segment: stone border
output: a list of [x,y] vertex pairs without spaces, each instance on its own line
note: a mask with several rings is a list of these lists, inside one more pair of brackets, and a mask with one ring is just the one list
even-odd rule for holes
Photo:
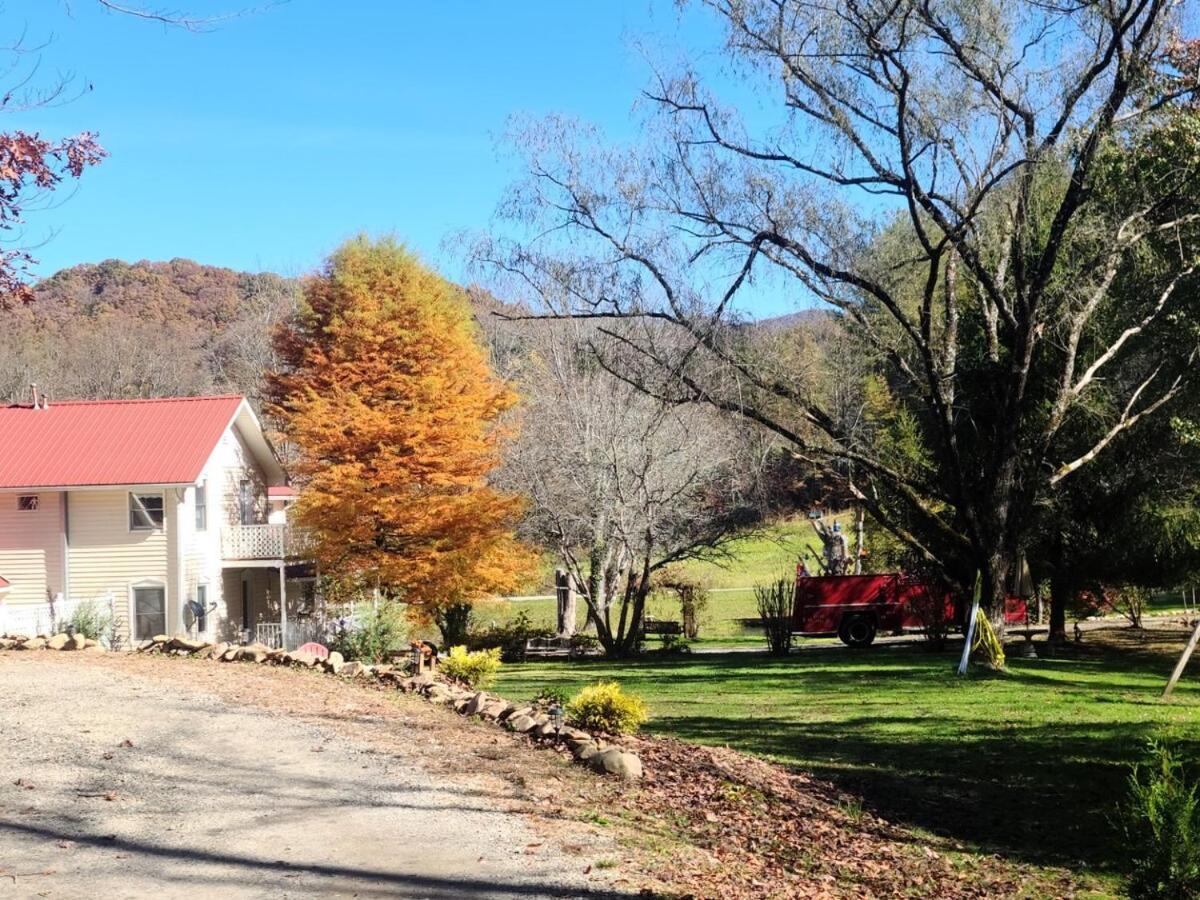
[[[644,771],[640,758],[629,749],[609,743],[600,736],[570,726],[557,731],[550,716],[533,706],[518,706],[496,695],[461,687],[426,674],[411,677],[405,667],[386,665],[366,665],[357,661],[346,662],[336,650],[323,660],[311,654],[293,653],[259,644],[237,645],[221,642],[215,644],[176,636],[158,635],[135,645],[134,652],[189,657],[226,662],[238,661],[312,669],[347,678],[366,678],[390,685],[405,693],[418,695],[436,704],[452,708],[461,715],[478,717],[549,747],[565,746],[575,760],[599,773],[615,775],[628,780],[640,780]],[[104,646],[90,639],[62,634],[50,637],[0,636],[0,649],[31,650],[41,649],[105,651]]]
[[0,635],[0,650],[36,650],[45,649],[59,651],[74,651],[85,650],[95,652],[107,652],[107,648],[97,640],[87,638],[80,634],[72,635],[65,633],[60,633],[53,635],[40,635],[32,637],[20,634],[8,634]]

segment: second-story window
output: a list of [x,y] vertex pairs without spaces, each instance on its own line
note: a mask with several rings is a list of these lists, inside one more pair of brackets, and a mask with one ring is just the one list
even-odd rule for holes
[[250,480],[242,479],[239,484],[239,506],[240,524],[245,525],[249,525],[254,524],[253,519],[253,506]]
[[163,526],[165,517],[164,508],[164,499],[161,493],[149,494],[129,493],[129,526],[131,531],[150,530],[160,530]]
[[195,489],[195,528],[198,532],[207,530],[207,498],[206,483],[199,483]]

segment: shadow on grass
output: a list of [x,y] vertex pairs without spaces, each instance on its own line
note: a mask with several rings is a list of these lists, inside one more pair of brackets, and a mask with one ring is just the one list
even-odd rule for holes
[[1196,723],[1200,720],[1194,688],[1172,708],[1156,700],[1184,635],[1132,632],[1053,649],[1039,641],[1040,660],[1013,658],[1008,674],[974,672],[967,680],[954,677],[955,652],[932,654],[915,644],[871,648],[867,653],[822,648],[780,659],[742,654],[608,664],[603,661],[530,673],[534,679],[583,682],[609,676],[648,698],[656,715],[650,729],[701,743],[723,745],[774,758],[833,781],[889,820],[1032,862],[1107,868],[1120,859],[1112,817],[1125,792],[1129,765],[1144,757],[1147,739],[1169,733],[1187,756],[1200,760]]

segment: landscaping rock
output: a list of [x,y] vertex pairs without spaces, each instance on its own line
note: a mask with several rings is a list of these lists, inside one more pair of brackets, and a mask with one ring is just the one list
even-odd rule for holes
[[339,651],[331,651],[325,661],[330,664],[342,665],[345,661],[344,657]]
[[87,638],[81,634],[76,634],[67,641],[62,649],[75,651],[85,649],[87,642]]
[[365,671],[365,667],[361,662],[355,661],[345,663],[341,669],[340,674],[346,677],[356,677],[362,675]]
[[39,650],[45,648],[47,642],[46,639],[39,637],[35,637],[20,644],[17,649],[26,650]]
[[507,720],[506,725],[513,731],[517,733],[527,733],[539,724],[534,719],[527,715],[514,715]]
[[220,657],[221,661],[229,662],[236,661],[241,658],[244,649],[240,647],[229,647]]
[[265,650],[252,646],[243,649],[240,658],[243,661],[247,661],[255,663],[262,663],[268,661],[268,654]]
[[219,659],[230,649],[230,645],[226,642],[219,642],[210,648],[208,652],[209,657],[213,659]]
[[570,742],[568,746],[573,755],[582,762],[586,762],[592,757],[599,752],[599,747],[594,741],[588,740],[586,741],[580,741]]
[[175,650],[181,650],[188,654],[197,652],[208,645],[203,640],[191,639],[181,636],[176,636],[169,642],[168,648]]
[[291,656],[292,662],[297,665],[309,668],[316,666],[319,660],[315,655],[307,652],[297,652]]
[[152,637],[151,640],[154,644],[164,644],[169,642],[170,640],[169,636],[163,634],[159,634]]
[[485,692],[481,691],[469,696],[467,704],[464,711],[466,715],[478,715],[486,704],[493,698]]
[[65,633],[60,633],[51,637],[46,644],[47,648],[53,650],[62,650],[71,639],[71,636]]
[[588,757],[587,762],[596,771],[616,775],[628,780],[636,780],[641,778],[643,774],[642,766],[639,758],[634,754],[616,747],[612,747],[598,752]]
[[493,699],[484,706],[480,711],[480,715],[490,720],[501,721],[513,708],[510,704],[502,700],[497,699]]

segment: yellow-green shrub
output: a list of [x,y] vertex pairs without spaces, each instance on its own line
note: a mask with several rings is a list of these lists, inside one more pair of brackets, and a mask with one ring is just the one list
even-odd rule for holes
[[567,714],[572,723],[587,729],[615,734],[633,734],[648,718],[646,703],[639,697],[624,692],[616,681],[608,681],[583,688],[567,705]]
[[442,674],[461,681],[472,687],[485,687],[493,681],[501,665],[501,650],[497,648],[469,652],[464,645],[451,648],[447,657],[440,661],[439,666]]

